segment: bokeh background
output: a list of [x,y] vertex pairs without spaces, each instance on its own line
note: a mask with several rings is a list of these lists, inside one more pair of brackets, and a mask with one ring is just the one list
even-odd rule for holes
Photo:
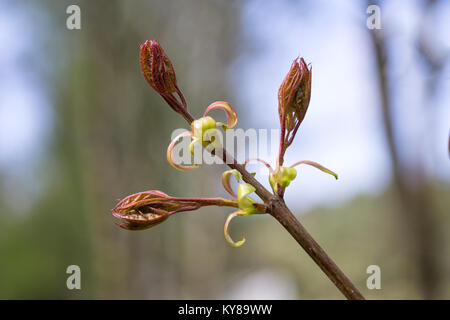
[[[219,182],[224,165],[204,166],[193,172],[182,173],[172,169],[164,159],[172,130],[186,126],[183,119],[172,112],[147,84],[139,71],[139,44],[148,39],[159,39],[175,66],[179,83],[195,116],[214,100],[228,100],[239,112],[239,128],[278,129],[277,90],[294,57],[303,56],[313,67],[312,99],[309,110],[291,150],[287,153],[287,163],[302,159],[316,160],[340,174],[338,182],[312,168],[302,168],[285,197],[299,219],[368,299],[450,299],[450,168],[449,164],[450,92],[448,55],[450,48],[449,1],[260,1],[190,0],[186,1],[48,0],[0,0],[0,298],[7,299],[104,299],[187,299],[207,298],[342,299],[341,294],[280,225],[268,215],[235,219],[230,231],[235,238],[245,235],[248,242],[241,248],[231,248],[223,239],[223,224],[229,209],[209,208],[180,215],[153,229],[131,233],[117,227],[109,212],[119,198],[142,190],[157,189],[179,196],[226,196]],[[73,264],[81,266],[82,290],[66,289],[66,267]],[[73,3],[81,7],[81,30],[66,29],[66,8]],[[368,4],[380,5],[382,30],[369,30],[366,26]],[[369,291],[366,286],[368,265],[380,265],[382,289]],[[274,162],[274,154],[265,160]]]

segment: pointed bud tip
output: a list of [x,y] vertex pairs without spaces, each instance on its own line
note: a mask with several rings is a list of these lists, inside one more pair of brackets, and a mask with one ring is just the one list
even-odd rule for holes
[[187,108],[186,101],[181,91],[178,87],[174,68],[169,58],[159,43],[155,40],[148,40],[140,45],[140,63],[142,74],[151,87],[160,94],[173,110],[180,113]]
[[311,94],[311,83],[312,75],[311,70],[303,58],[297,57],[293,62],[278,91],[278,108],[281,127],[294,134],[295,136],[296,130],[303,120],[306,114],[309,105]]

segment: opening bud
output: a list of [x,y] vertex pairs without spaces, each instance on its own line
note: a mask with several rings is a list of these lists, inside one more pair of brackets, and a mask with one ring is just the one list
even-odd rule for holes
[[296,178],[297,174],[296,170],[294,168],[284,167],[280,167],[275,171],[269,174],[269,181],[273,191],[276,193],[277,191],[277,186],[284,188],[288,187],[291,182],[292,181]]
[[196,210],[201,206],[194,201],[184,201],[177,198],[173,198],[162,192],[157,190],[151,190],[131,195],[121,200],[111,211],[114,216],[122,221],[124,223],[118,225],[122,228],[129,230],[140,230],[147,229],[165,221],[172,214],[183,211]]

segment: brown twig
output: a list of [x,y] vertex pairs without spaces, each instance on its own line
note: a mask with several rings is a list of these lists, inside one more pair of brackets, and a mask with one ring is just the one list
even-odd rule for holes
[[[257,195],[264,201],[265,205],[262,211],[270,213],[292,236],[304,249],[343,294],[347,299],[365,299],[358,290],[299,222],[286,205],[283,199],[284,189],[277,180],[276,195],[270,192],[259,183],[245,168],[245,164],[240,164],[222,148],[220,149],[213,149],[209,152],[220,157],[230,168],[235,169],[241,173],[243,180],[253,186]],[[283,163],[284,154],[287,147],[291,144],[300,124],[303,120],[309,104],[311,88],[311,69],[302,58],[294,61],[288,74],[282,84],[279,91],[279,111],[281,128],[280,149],[276,170],[279,170]],[[141,47],[140,61],[143,74],[150,86],[157,91],[172,108],[176,112],[182,115],[190,126],[195,120],[188,111],[186,102],[181,92],[178,88],[174,69],[172,64],[162,48],[157,41],[146,41]],[[214,108],[223,108],[227,111],[227,119],[230,120],[230,114],[235,118],[233,123],[227,123],[231,128],[235,125],[236,115],[230,106],[225,102],[215,102],[214,107],[210,105],[205,113]],[[181,102],[175,98],[174,91],[180,96]],[[286,121],[288,112],[290,120]],[[155,196],[162,196],[159,192]],[[293,128],[292,121],[296,124]],[[201,124],[201,130],[203,130],[203,124]],[[156,222],[160,222],[160,216]],[[289,127],[285,126],[288,121]],[[191,210],[192,206],[186,209]]]
[[[228,153],[223,149],[211,152],[220,157],[230,168],[235,169],[241,173],[244,181],[252,185],[256,189],[255,193],[260,197],[269,208],[270,213],[291,235],[300,245],[342,293],[347,299],[354,300],[364,300],[363,296],[350,280],[340,269],[295,217],[294,215],[286,205],[283,199],[278,196],[271,193],[240,164]],[[186,109],[183,116],[189,123],[195,120]]]

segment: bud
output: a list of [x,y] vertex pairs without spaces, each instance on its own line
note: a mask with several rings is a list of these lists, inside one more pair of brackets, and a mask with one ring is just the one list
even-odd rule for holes
[[198,208],[195,202],[191,202],[177,201],[163,192],[155,190],[148,191],[137,193],[129,196],[120,201],[112,210],[112,214],[124,223],[118,226],[128,230],[138,230],[147,229],[156,225],[166,220],[171,215],[177,212],[189,210],[194,210]]
[[298,127],[305,117],[309,105],[311,94],[311,88],[312,72],[306,63],[303,58],[295,59],[286,77],[283,81],[279,89],[278,95],[279,105],[279,111],[280,121],[283,121],[287,130],[290,131]]
[[[206,147],[210,142],[211,141],[205,139],[205,138],[209,131],[214,130],[216,130],[216,122],[212,117],[208,116],[195,120],[191,124],[192,131],[192,135],[193,139],[197,140],[201,142],[202,142],[203,147]],[[191,148],[191,153],[193,153],[192,146]]]
[[[294,60],[288,73],[280,86],[278,93],[278,99],[279,103],[278,107],[281,131],[279,152],[277,162],[277,167],[282,167],[284,160],[284,155],[288,147],[292,144],[299,127],[305,116],[309,105],[311,93],[311,86],[312,72],[302,57]],[[284,190],[280,188],[279,195],[282,196]]]
[[[211,152],[222,148],[221,139],[219,135],[218,136],[217,126],[221,126],[225,130],[231,129],[236,125],[238,120],[236,112],[229,103],[222,101],[216,101],[208,106],[204,113],[203,117],[196,120],[191,121],[191,131],[182,133],[174,138],[169,145],[166,154],[167,161],[175,168],[182,171],[192,170],[198,167],[198,165],[186,166],[176,163],[173,158],[173,154],[174,148],[177,142],[184,137],[190,136],[192,140],[189,146],[191,154],[194,155],[194,147],[196,144],[200,144]],[[216,109],[220,109],[226,112],[225,113],[227,118],[227,123],[218,122],[212,117],[207,115],[209,112]]]
[[269,181],[273,191],[277,192],[278,185],[279,186],[283,188],[284,188],[288,187],[291,182],[296,178],[297,174],[296,170],[294,168],[284,167],[280,167],[275,171],[270,173],[269,177]]
[[199,209],[200,207],[213,205],[218,206],[227,206],[237,208],[238,206],[237,202],[233,200],[229,200],[221,198],[180,198],[172,197],[158,190],[151,190],[130,195],[120,201],[111,211],[114,216],[122,221],[124,224],[118,224],[120,227],[129,230],[141,230],[150,228],[164,221],[170,216],[178,212],[193,211]]
[[[140,46],[140,63],[142,72],[145,78],[152,88],[157,91],[170,106],[177,112],[183,114],[183,110],[185,110],[187,106],[183,95],[178,87],[175,72],[172,63],[160,45],[156,40],[148,41],[148,40]],[[180,101],[175,97],[174,93],[177,93],[181,101]]]
[[162,48],[156,40],[148,41],[148,40],[140,46],[140,61],[143,74],[150,86],[158,92],[164,94],[164,93],[175,92],[176,76],[172,64]]

